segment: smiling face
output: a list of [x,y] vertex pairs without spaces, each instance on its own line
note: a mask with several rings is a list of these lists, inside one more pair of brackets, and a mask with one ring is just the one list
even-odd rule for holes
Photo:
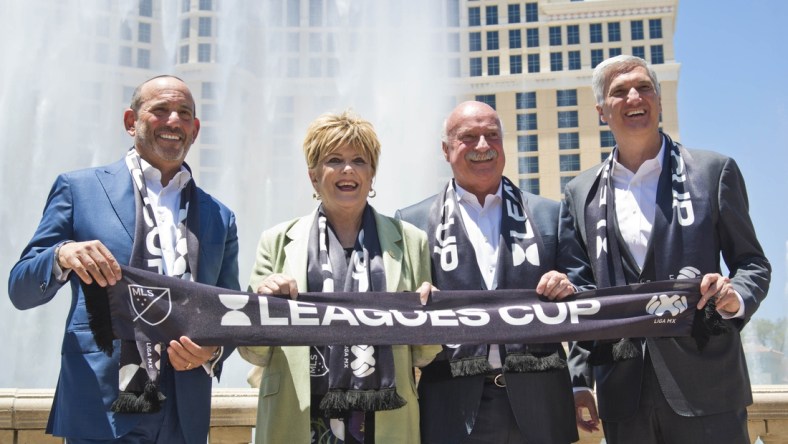
[[443,144],[444,156],[451,166],[455,180],[461,187],[475,195],[482,203],[486,195],[495,193],[500,183],[505,163],[505,157],[503,149],[503,137],[498,116],[494,109],[482,102],[466,102],[458,105],[446,121],[446,140]]
[[660,97],[645,67],[637,66],[629,71],[613,75],[605,89],[604,103],[596,107],[601,119],[609,125],[617,140],[635,136],[651,136],[659,130],[659,116],[661,112],[661,104]]
[[162,77],[151,80],[140,88],[140,104],[138,110],[128,109],[123,116],[127,132],[135,138],[135,147],[140,157],[162,172],[163,180],[177,172],[184,160],[199,131],[199,121],[194,115],[195,106],[190,91],[184,83],[172,77]]
[[325,211],[329,214],[341,211],[350,214],[360,213],[365,207],[374,176],[374,172],[369,158],[361,151],[349,145],[344,145],[321,158],[315,167],[309,170],[309,176],[315,190],[321,197]]

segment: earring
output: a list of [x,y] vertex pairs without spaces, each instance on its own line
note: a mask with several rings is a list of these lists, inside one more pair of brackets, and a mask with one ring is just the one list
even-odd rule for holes
[[376,195],[377,194],[375,190],[371,188],[369,194],[369,198],[374,198]]
[[317,201],[319,201],[321,200],[321,196],[316,191],[314,192],[313,193],[312,198]]

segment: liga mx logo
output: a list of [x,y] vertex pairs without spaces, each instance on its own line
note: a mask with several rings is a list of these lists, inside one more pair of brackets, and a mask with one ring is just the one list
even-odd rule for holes
[[137,285],[129,285],[129,294],[133,309],[136,315],[132,322],[139,320],[153,326],[160,324],[166,320],[172,309],[170,288],[148,287]]

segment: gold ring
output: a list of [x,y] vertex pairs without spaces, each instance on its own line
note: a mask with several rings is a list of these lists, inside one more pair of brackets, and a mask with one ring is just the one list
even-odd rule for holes
[[190,362],[188,362],[185,368],[187,369],[187,370],[191,368],[193,364]]

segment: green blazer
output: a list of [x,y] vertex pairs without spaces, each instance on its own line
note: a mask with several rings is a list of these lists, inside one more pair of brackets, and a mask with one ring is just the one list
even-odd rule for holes
[[[310,443],[310,400],[309,347],[281,347],[239,347],[239,354],[251,363],[264,368],[260,385],[256,431],[256,444]],[[386,276],[387,292],[414,291],[423,281],[430,281],[430,260],[426,235],[412,225],[375,213]],[[395,410],[376,412],[375,443],[380,444],[419,444],[419,409],[413,367],[426,365],[441,351],[441,346],[401,346],[393,346],[397,392],[407,401],[406,406]],[[273,273],[281,273],[294,277],[301,292],[307,288],[307,250],[310,232],[315,216],[314,212],[310,215],[283,223],[263,232],[258,246],[256,260],[250,280],[249,291],[255,291],[264,278]]]

